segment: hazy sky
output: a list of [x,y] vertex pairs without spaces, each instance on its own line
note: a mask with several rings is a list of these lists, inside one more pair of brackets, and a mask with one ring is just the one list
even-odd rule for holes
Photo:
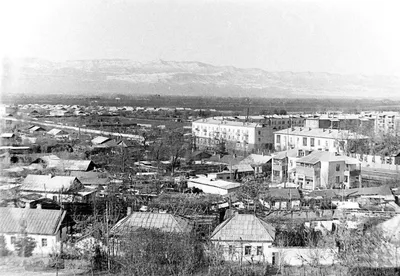
[[16,0],[0,0],[0,54],[13,57],[36,57],[54,60],[79,59],[125,58],[144,62],[157,60],[200,61],[217,65],[231,65],[239,67],[254,67],[274,71],[321,71],[341,73],[386,74],[400,74],[400,5],[395,1],[357,1],[353,0],[341,1],[334,0],[294,1],[212,1],[196,0],[174,1],[162,0],[158,1],[110,0],[51,0],[47,1],[33,0],[20,1]]

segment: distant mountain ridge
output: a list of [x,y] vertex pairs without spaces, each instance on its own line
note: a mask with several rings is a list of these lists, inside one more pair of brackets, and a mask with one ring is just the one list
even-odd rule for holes
[[118,94],[140,95],[147,94],[199,96],[256,97],[346,97],[354,98],[359,97],[384,98],[400,97],[400,78],[396,76],[384,76],[346,75],[316,72],[269,72],[264,70],[252,68],[246,69],[229,66],[215,66],[201,62],[191,61],[182,62],[161,60],[145,63],[124,59],[74,60],[58,62],[32,58],[12,59],[3,60],[3,67],[2,90],[7,93],[20,93],[39,94],[60,93],[97,95]]

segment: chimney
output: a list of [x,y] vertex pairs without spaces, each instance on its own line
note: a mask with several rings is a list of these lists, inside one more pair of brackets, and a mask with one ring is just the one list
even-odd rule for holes
[[127,216],[131,215],[132,213],[132,207],[128,206],[130,207],[127,207]]
[[37,205],[37,209],[42,209],[42,205],[40,203],[38,204]]
[[25,209],[30,209],[30,203],[26,203],[25,205]]

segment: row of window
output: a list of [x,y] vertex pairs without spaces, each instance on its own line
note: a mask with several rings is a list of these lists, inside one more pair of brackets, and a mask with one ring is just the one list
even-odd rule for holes
[[[43,247],[47,247],[48,243],[47,242],[47,238],[42,238],[41,241],[41,246]],[[11,239],[11,244],[15,244],[17,240],[15,236],[12,236]]]
[[[304,146],[308,146],[308,139],[307,137],[303,137],[302,144]],[[310,138],[310,147],[315,147],[315,138]],[[276,143],[280,144],[281,142],[281,135],[276,135]],[[325,140],[325,147],[329,147],[329,141],[327,140]],[[319,138],[317,141],[317,146],[321,146],[321,141]],[[289,137],[289,143],[292,144],[293,142],[293,137]],[[298,138],[297,136],[297,144],[299,144],[300,140],[299,136]],[[284,143],[286,143],[286,136],[284,136],[285,139]],[[336,140],[335,142],[335,147],[336,145]]]
[[[250,256],[252,253],[252,246],[245,246],[244,249],[244,255],[246,256]],[[261,246],[256,246],[255,249],[256,250],[255,252],[257,256],[263,255],[263,247]],[[231,254],[231,255],[236,253],[236,247],[232,245],[229,245],[229,254]]]

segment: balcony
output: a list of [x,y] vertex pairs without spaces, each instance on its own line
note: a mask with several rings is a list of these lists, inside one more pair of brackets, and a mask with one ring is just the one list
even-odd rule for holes
[[361,170],[352,170],[351,169],[350,174],[351,177],[358,176],[361,174]]

